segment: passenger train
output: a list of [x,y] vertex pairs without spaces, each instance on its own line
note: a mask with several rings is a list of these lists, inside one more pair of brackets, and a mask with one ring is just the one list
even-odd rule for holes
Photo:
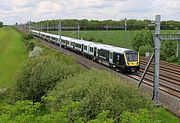
[[38,37],[55,44],[60,46],[63,48],[65,48],[75,52],[80,53],[89,58],[93,60],[102,62],[107,63],[108,63],[110,67],[115,67],[122,71],[123,72],[129,72],[134,73],[138,71],[140,67],[140,64],[139,53],[136,51],[124,48],[117,47],[109,45],[98,43],[88,41],[77,39],[72,38],[63,36],[61,36],[61,40],[59,35],[52,34],[43,32],[40,32],[35,30],[31,30],[31,32],[34,36]]

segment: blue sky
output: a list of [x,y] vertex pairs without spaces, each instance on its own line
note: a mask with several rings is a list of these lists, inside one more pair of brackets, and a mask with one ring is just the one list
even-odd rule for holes
[[124,19],[125,17],[129,19],[154,19],[154,18],[156,14],[160,14],[162,16],[162,20],[176,20],[180,21],[180,10],[178,6],[180,5],[180,0],[1,0],[0,3],[0,21],[4,22],[6,24],[25,23],[28,21],[38,21],[43,20],[60,19],[58,18],[65,19],[73,18],[80,19],[96,19],[101,20],[110,19],[117,20]]

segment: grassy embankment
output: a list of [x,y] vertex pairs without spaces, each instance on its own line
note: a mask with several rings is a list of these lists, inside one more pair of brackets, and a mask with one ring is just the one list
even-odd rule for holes
[[0,31],[0,88],[8,87],[12,87],[14,85],[13,80],[14,77],[16,72],[19,67],[20,64],[26,59],[27,55],[26,49],[24,44],[23,41],[22,34],[11,28],[1,28]]

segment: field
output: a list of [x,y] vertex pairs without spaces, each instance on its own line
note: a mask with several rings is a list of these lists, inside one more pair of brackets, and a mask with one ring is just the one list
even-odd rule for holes
[[[79,35],[80,39],[87,38],[85,39],[95,38],[96,40],[101,39],[103,40],[103,43],[112,45],[122,47],[124,47],[124,32],[123,30],[119,30],[115,31],[111,30],[105,31],[100,30],[98,31],[80,31]],[[127,48],[132,48],[131,45],[132,40],[133,42],[133,36],[135,35],[137,35],[135,34],[139,32],[139,30],[135,30],[131,31],[127,31],[126,34],[127,38],[126,45]],[[77,38],[78,33],[76,32],[78,31],[62,31],[62,35],[70,37]],[[162,30],[161,33],[176,33],[176,30]],[[52,32],[50,33],[59,34],[56,32]],[[153,36],[153,32],[152,30],[152,34]]]
[[[79,36],[81,39],[86,38],[86,39],[95,38],[96,40],[101,39],[103,40],[103,43],[117,46],[122,47],[124,46],[124,31],[113,31],[107,30],[109,31],[104,31],[100,30],[102,31],[80,31]],[[136,33],[137,32],[139,31],[127,31],[127,40],[126,44],[127,44],[126,46],[130,48],[130,44],[132,37],[132,35]],[[71,37],[76,38],[77,38],[77,31],[62,31],[62,35]],[[56,34],[58,33],[56,32],[51,32]]]
[[24,44],[22,40],[23,39],[21,34],[14,30],[15,29],[9,28],[3,28],[1,29],[0,30],[0,88],[8,87],[12,87],[14,85],[13,80],[14,77],[16,72],[19,67],[20,64],[26,59],[27,55],[26,50]]

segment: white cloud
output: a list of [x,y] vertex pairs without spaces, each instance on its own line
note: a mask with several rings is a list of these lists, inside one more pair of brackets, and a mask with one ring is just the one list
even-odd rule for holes
[[141,19],[149,18],[150,19],[154,19],[155,14],[160,14],[162,15],[162,19],[167,20],[173,19],[178,20],[180,20],[180,11],[178,5],[180,5],[180,1],[178,0],[1,0],[0,5],[0,21],[2,21],[6,24],[15,24],[16,22],[20,23],[24,23],[30,20],[35,21],[51,19],[67,18],[71,18],[84,19],[82,18],[91,19],[122,19],[126,17],[128,18]]

